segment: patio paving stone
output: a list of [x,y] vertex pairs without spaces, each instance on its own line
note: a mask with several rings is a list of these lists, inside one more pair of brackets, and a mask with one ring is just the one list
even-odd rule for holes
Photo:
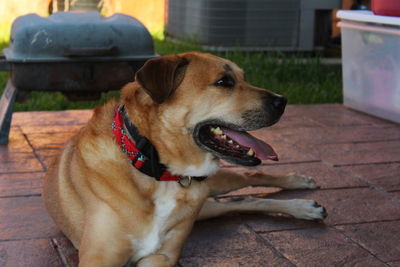
[[19,152],[13,153],[1,151],[0,154],[0,173],[26,172],[33,172],[44,171],[44,169],[40,162],[33,153],[21,152],[20,154]]
[[34,239],[30,240],[24,240],[10,241],[0,242],[0,266],[5,267],[42,267],[46,266],[53,267],[60,267],[64,266],[57,253],[53,247],[49,239]]
[[349,172],[358,177],[367,183],[377,186],[388,192],[395,191],[400,191],[400,181],[399,177],[400,169],[400,163],[394,163],[390,164],[384,164],[381,166],[374,165],[376,164],[370,165],[350,166],[339,168],[345,170]]
[[269,242],[277,248],[277,250],[297,266],[386,266],[383,262],[377,259],[367,251],[361,248],[355,243],[345,236],[330,228],[314,228],[289,231],[266,233],[261,235]]
[[40,195],[42,191],[42,181],[45,174],[44,172],[29,172],[25,173],[0,173],[0,197],[23,196],[36,195]]
[[[280,158],[279,162],[268,161],[255,168],[244,168],[225,163],[221,165],[234,171],[262,171],[272,174],[283,174],[293,172],[313,177],[321,188],[313,190],[299,190],[283,191],[277,188],[248,187],[219,197],[215,201],[228,201],[235,199],[257,197],[280,199],[302,198],[315,200],[326,207],[329,215],[325,222],[315,222],[262,214],[234,214],[196,223],[190,236],[185,244],[179,266],[319,266],[351,265],[364,266],[391,266],[400,267],[400,245],[399,241],[400,213],[400,125],[355,111],[338,104],[321,105],[289,105],[280,122],[272,127],[253,132],[255,136],[265,140],[273,146]],[[85,124],[92,114],[89,109],[51,112],[14,112],[9,145],[0,147],[0,266],[78,267],[78,252],[62,234],[46,212],[41,197],[41,186],[45,170],[67,140]]]
[[16,125],[21,126],[27,125],[32,126],[43,126],[66,125],[81,125],[85,124],[89,120],[92,115],[92,110],[67,110],[65,111],[58,111],[48,112],[44,111],[28,112],[17,112],[13,113],[12,126]]
[[386,262],[400,260],[400,221],[392,221],[390,222],[369,223],[363,224],[347,225],[337,226],[336,228],[338,229],[350,238],[372,253],[374,255]]
[[395,126],[398,124],[385,120],[345,107],[340,104],[326,104],[322,105],[289,105],[285,111],[286,116],[304,116],[314,121],[322,126],[333,127],[341,127],[363,125],[377,125],[375,126],[390,125]]
[[24,134],[28,135],[32,134],[47,133],[53,133],[72,132],[76,132],[84,126],[82,125],[44,125],[46,126],[41,125],[37,126],[25,125],[20,125],[22,126],[18,126]]
[[400,140],[393,141],[385,141],[365,143],[355,143],[333,144],[323,144],[315,145],[303,144],[297,145],[305,151],[309,151],[315,156],[320,158],[324,161],[336,166],[358,165],[362,164],[385,163],[400,163]]
[[35,151],[45,149],[58,149],[62,148],[67,141],[74,135],[75,135],[75,132],[52,132],[48,133],[33,133],[28,136],[28,139]]
[[59,236],[60,232],[45,210],[41,197],[35,196],[31,196],[27,197],[0,198],[0,241],[15,240],[23,239],[44,238],[48,237]]
[[400,200],[400,191],[394,191],[396,192],[392,192],[389,194],[395,198],[395,199]]
[[5,146],[0,146],[0,154],[13,153],[20,152],[27,153],[32,152],[32,148],[26,139],[19,127],[13,127],[10,129],[9,138],[9,145]]
[[196,223],[196,226],[186,243],[183,250],[180,262],[182,266],[275,266],[292,266],[289,261],[277,253],[256,234],[234,219],[222,221],[218,220],[212,220]]
[[280,130],[290,128],[300,128],[307,127],[314,128],[322,126],[321,124],[314,120],[306,116],[303,116],[301,113],[299,114],[288,115],[285,110],[285,112],[280,119],[279,123],[267,128],[269,132],[269,130]]
[[362,126],[346,127],[294,127],[282,129],[283,128],[273,128],[269,129],[270,134],[274,136],[274,140],[283,140],[287,143],[292,144],[330,144],[372,142],[381,141],[400,140],[400,132],[398,128],[391,125],[379,127],[368,125],[360,125]]

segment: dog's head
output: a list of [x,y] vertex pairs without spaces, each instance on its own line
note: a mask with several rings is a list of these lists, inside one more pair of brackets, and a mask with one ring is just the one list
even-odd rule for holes
[[[234,62],[208,54],[192,52],[186,54],[163,56],[149,60],[136,74],[136,82],[140,85],[135,98],[141,100],[132,105],[143,106],[142,113],[147,109],[148,115],[155,114],[152,119],[153,129],[147,135],[156,145],[157,149],[164,149],[158,139],[173,139],[175,143],[166,149],[187,150],[191,156],[200,153],[205,158],[214,159],[219,158],[235,164],[253,166],[260,164],[262,159],[277,159],[275,152],[268,144],[249,135],[246,131],[253,130],[269,126],[277,122],[283,113],[287,102],[285,98],[264,89],[257,88],[247,83],[244,78],[244,72]],[[125,102],[132,100],[132,94],[125,93]],[[171,136],[160,136],[154,137],[155,131]]]

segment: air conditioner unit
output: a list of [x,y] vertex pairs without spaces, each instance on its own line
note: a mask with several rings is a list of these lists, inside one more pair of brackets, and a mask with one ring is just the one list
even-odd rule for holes
[[179,40],[191,39],[196,41],[205,47],[225,50],[238,48],[252,50],[313,50],[328,38],[331,25],[330,20],[331,10],[341,6],[341,0],[167,0],[166,28],[165,33],[168,38]]

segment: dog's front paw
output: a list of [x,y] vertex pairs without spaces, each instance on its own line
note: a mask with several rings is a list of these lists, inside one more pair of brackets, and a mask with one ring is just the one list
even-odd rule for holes
[[291,210],[290,215],[294,216],[295,218],[309,220],[321,220],[326,218],[328,214],[325,208],[317,203],[316,201],[312,200],[293,199],[292,202],[292,206]]
[[314,189],[318,188],[318,187],[315,181],[310,177],[303,175],[302,175],[295,173],[290,173],[287,175],[288,181],[287,186],[284,188],[289,189]]
[[152,254],[141,259],[136,265],[138,267],[170,267],[174,266],[166,255],[160,254]]

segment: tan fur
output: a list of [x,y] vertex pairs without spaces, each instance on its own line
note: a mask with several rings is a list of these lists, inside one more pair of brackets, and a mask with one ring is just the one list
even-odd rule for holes
[[[112,120],[118,103],[112,101],[96,109],[92,118],[80,132],[66,144],[61,154],[50,168],[45,179],[43,195],[48,211],[63,232],[79,250],[80,266],[121,266],[130,261],[138,266],[173,266],[177,263],[182,246],[196,219],[203,219],[235,211],[285,212],[299,218],[312,219],[322,219],[322,210],[311,203],[295,200],[291,202],[258,200],[258,202],[210,203],[205,201],[208,196],[226,192],[249,185],[280,186],[284,188],[315,188],[315,183],[307,177],[296,175],[274,177],[259,173],[237,174],[224,170],[214,174],[213,166],[217,166],[218,159],[196,145],[191,132],[197,123],[206,119],[216,117],[239,125],[243,123],[241,115],[248,110],[261,107],[260,89],[247,84],[243,79],[243,71],[232,62],[208,54],[194,53],[177,55],[188,62],[183,79],[164,103],[158,105],[138,82],[128,84],[121,90],[121,103],[125,105],[130,120],[134,123],[141,133],[149,139],[157,149],[162,163],[167,165],[172,174],[200,176],[205,175],[213,175],[202,182],[195,181],[188,187],[183,187],[176,182],[158,182],[132,167],[127,157],[116,143],[111,127]],[[229,65],[238,81],[234,89],[226,90],[212,86]]]

